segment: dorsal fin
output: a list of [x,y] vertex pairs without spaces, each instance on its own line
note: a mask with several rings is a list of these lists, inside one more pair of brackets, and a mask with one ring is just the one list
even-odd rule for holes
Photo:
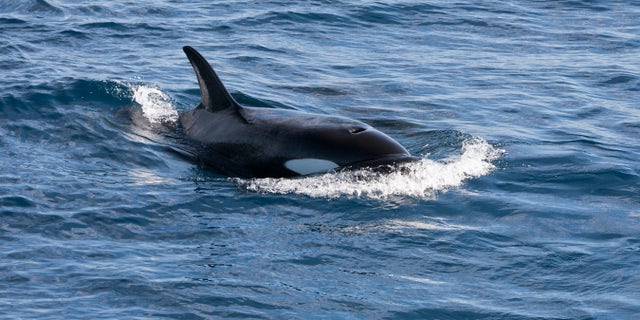
[[201,104],[207,111],[214,112],[230,108],[238,108],[239,105],[228,92],[208,62],[200,53],[190,46],[184,46],[183,50],[187,56],[196,74],[199,83],[201,95]]

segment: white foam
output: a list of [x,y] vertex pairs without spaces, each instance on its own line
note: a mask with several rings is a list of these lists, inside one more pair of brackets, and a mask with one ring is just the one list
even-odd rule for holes
[[160,88],[144,85],[132,85],[131,87],[133,94],[133,100],[141,106],[143,114],[149,121],[150,123],[155,124],[166,122],[175,122],[178,118],[178,112],[172,102],[172,100],[169,95],[159,89]]
[[440,192],[453,188],[461,186],[465,180],[486,175],[496,167],[491,163],[502,155],[504,151],[494,147],[481,138],[473,138],[463,143],[461,154],[442,161],[435,161],[425,158],[419,161],[402,165],[399,169],[389,173],[381,173],[366,169],[351,171],[332,172],[319,175],[293,179],[277,178],[251,179],[247,180],[237,179],[239,185],[249,190],[262,193],[285,194],[298,194],[316,198],[365,198],[383,200],[393,200],[405,198],[433,199]]

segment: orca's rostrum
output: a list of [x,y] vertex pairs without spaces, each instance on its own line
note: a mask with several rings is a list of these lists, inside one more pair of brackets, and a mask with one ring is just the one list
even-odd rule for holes
[[362,122],[336,116],[313,114],[290,110],[263,108],[252,108],[240,106],[229,93],[205,58],[191,47],[185,45],[183,49],[195,71],[201,92],[201,103],[195,108],[181,115],[179,121],[187,137],[199,146],[198,159],[203,166],[226,175],[245,177],[288,177],[313,174],[344,168],[374,167],[415,160],[403,146],[385,134]]

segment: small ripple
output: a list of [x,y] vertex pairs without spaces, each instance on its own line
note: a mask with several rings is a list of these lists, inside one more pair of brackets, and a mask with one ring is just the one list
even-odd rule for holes
[[278,88],[280,88],[293,91],[299,93],[315,95],[322,96],[346,96],[350,93],[346,91],[337,87],[315,86],[282,86]]
[[115,37],[125,37],[133,35],[138,35],[141,31],[146,35],[153,31],[158,31],[163,32],[171,30],[158,25],[152,25],[145,23],[124,23],[109,21],[102,22],[95,22],[80,24],[78,27],[83,30],[87,30],[87,32],[95,32],[98,30],[102,30],[117,31],[108,35]]
[[281,49],[276,49],[257,44],[251,44],[247,46],[247,49],[254,51],[270,53],[279,54],[285,54],[289,53],[285,50]]
[[[390,312],[390,316],[385,317],[384,319],[517,319],[521,320],[534,319],[541,319],[535,316],[531,317],[524,316],[507,312],[503,312],[486,310],[476,310],[468,306],[463,307],[464,303],[461,301],[459,302],[462,306],[453,306],[449,308],[443,307],[421,308],[405,311],[396,311]],[[460,310],[458,309],[471,309],[469,310]],[[550,320],[554,318],[546,318]]]
[[104,6],[96,5],[83,5],[76,8],[77,12],[75,13],[79,14],[90,15],[94,16],[99,15],[108,15],[112,16],[115,15],[113,11]]
[[262,26],[268,24],[281,26],[286,25],[314,24],[329,25],[333,26],[346,25],[350,24],[350,21],[343,16],[331,13],[313,12],[298,12],[294,11],[278,12],[271,11],[257,16],[246,17],[234,22],[237,24],[245,26]]
[[[17,212],[5,211],[0,213],[2,217],[2,222],[0,225],[6,230],[15,233],[21,234],[28,233],[50,235],[54,235],[58,226],[65,222],[65,218],[52,214],[42,214],[27,212]],[[20,207],[21,211],[26,208]]]
[[385,24],[399,24],[402,22],[397,17],[398,15],[388,11],[388,6],[374,6],[360,7],[352,10],[351,17],[360,22],[366,24],[384,25]]
[[108,29],[120,31],[124,31],[127,30],[127,26],[125,24],[108,21],[109,22],[94,22],[82,24],[79,26],[85,29]]
[[60,32],[59,32],[62,36],[69,37],[74,39],[78,39],[85,40],[90,39],[90,37],[87,33],[73,29],[67,29],[69,30],[64,30]]
[[583,10],[587,10],[597,12],[602,12],[612,10],[609,6],[605,5],[601,5],[598,1],[588,1],[566,0],[560,0],[562,1],[544,2],[540,2],[543,3],[542,8],[549,10],[565,10],[572,11]]

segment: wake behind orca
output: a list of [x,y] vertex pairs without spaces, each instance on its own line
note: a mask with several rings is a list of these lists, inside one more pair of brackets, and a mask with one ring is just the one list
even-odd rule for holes
[[195,108],[179,116],[179,122],[185,135],[190,141],[198,146],[197,158],[201,165],[212,170],[229,176],[250,177],[289,177],[321,173],[333,170],[367,167],[378,167],[416,160],[397,142],[385,134],[362,122],[337,116],[314,114],[297,111],[277,109],[243,107],[230,95],[213,69],[203,56],[190,46],[182,47],[197,75],[201,96],[201,103]]

